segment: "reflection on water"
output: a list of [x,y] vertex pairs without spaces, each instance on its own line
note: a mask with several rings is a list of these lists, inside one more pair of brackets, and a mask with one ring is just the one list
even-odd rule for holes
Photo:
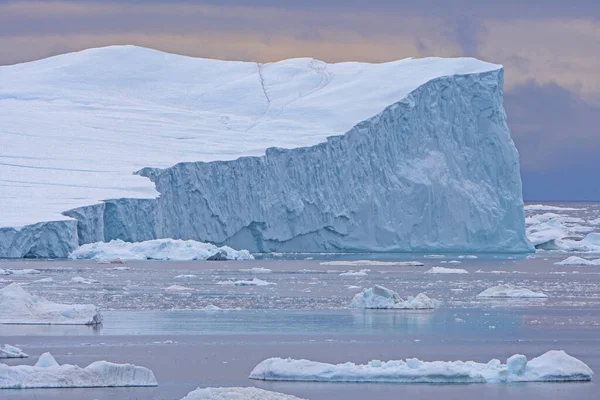
[[36,325],[4,324],[0,324],[0,336],[72,336],[82,336],[100,334],[103,328],[102,324],[92,326],[88,325]]
[[386,331],[391,329],[409,333],[416,333],[429,330],[431,326],[434,310],[353,310],[352,314],[354,321],[354,325],[359,327],[373,331]]

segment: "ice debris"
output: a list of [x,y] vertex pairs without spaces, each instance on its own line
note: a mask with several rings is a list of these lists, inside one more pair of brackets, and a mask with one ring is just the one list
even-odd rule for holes
[[500,285],[491,287],[478,294],[477,297],[484,297],[507,298],[545,298],[549,297],[545,294],[540,292],[534,292],[529,289],[525,288],[508,285]]
[[434,267],[429,270],[424,272],[427,274],[468,274],[468,271],[464,269],[454,268]]
[[27,358],[28,356],[27,354],[23,352],[20,348],[6,344],[2,345],[0,345],[0,359],[15,358]]
[[226,388],[199,388],[191,392],[181,400],[304,400],[294,396],[251,387],[230,387]]
[[372,288],[365,289],[361,292],[355,295],[350,304],[349,308],[366,309],[433,309],[440,305],[439,301],[430,298],[421,292],[415,297],[409,296],[406,301],[404,300],[395,292],[382,286],[377,285]]

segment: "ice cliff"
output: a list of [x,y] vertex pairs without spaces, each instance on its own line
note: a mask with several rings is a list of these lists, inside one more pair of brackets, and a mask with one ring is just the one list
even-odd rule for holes
[[126,45],[79,52],[14,66],[0,67],[0,137],[11,140],[1,151],[0,178],[5,184],[3,210],[0,214],[0,257],[65,257],[80,244],[117,239],[133,242],[161,238],[191,239],[257,251],[525,252],[533,249],[526,237],[518,155],[511,139],[502,103],[503,67],[473,59],[410,59],[381,64],[350,63],[328,64],[313,59],[296,59],[267,64],[196,59]]

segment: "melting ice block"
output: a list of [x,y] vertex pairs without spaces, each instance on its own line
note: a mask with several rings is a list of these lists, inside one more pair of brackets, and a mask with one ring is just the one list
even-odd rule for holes
[[27,358],[28,356],[27,354],[23,352],[20,348],[6,344],[2,345],[0,345],[0,359],[5,358]]
[[251,387],[230,387],[226,388],[199,388],[191,392],[181,400],[304,400],[297,397],[280,393],[260,389]]
[[122,387],[145,386],[157,386],[157,382],[152,371],[146,368],[128,364],[116,364],[105,361],[97,361],[84,368],[74,365],[64,364],[60,366],[50,353],[44,353],[34,366],[25,365],[11,366],[0,364],[0,389],[50,388]]
[[102,322],[102,316],[98,311],[96,306],[88,304],[63,304],[55,303],[40,297],[27,293],[19,284],[12,283],[0,290],[0,324],[52,324],[75,325],[94,325]]
[[251,379],[282,381],[348,382],[423,383],[490,383],[590,381],[594,372],[584,363],[561,350],[553,350],[529,361],[522,355],[515,355],[509,358],[506,364],[502,364],[498,359],[493,359],[487,363],[480,363],[472,361],[438,361],[428,362],[415,359],[398,360],[385,362],[374,360],[362,366],[350,362],[342,364],[330,364],[304,360],[270,358],[258,364],[250,374]]
[[382,286],[377,285],[372,288],[365,289],[361,292],[355,295],[350,304],[350,308],[367,309],[432,309],[438,307],[440,302],[430,298],[421,292],[415,297],[409,296],[405,301],[395,292]]

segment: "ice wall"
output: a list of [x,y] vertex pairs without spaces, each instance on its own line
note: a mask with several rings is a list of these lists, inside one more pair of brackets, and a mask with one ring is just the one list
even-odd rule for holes
[[44,241],[32,248],[29,240],[21,239],[13,253],[64,256],[76,236],[79,243],[116,239],[131,241],[167,237],[207,241],[260,252],[279,251],[297,251],[490,252],[525,252],[533,249],[526,237],[518,155],[510,136],[502,103],[503,70],[443,77],[429,81],[377,115],[360,123],[345,134],[328,138],[326,142],[314,146],[291,149],[269,148],[263,157],[243,157],[230,161],[183,163],[164,169],[145,168],[138,173],[154,181],[161,195],[157,200],[120,199],[69,211],[64,214],[77,219],[77,234],[67,232],[74,224],[64,223],[64,233],[44,225],[29,230]]

